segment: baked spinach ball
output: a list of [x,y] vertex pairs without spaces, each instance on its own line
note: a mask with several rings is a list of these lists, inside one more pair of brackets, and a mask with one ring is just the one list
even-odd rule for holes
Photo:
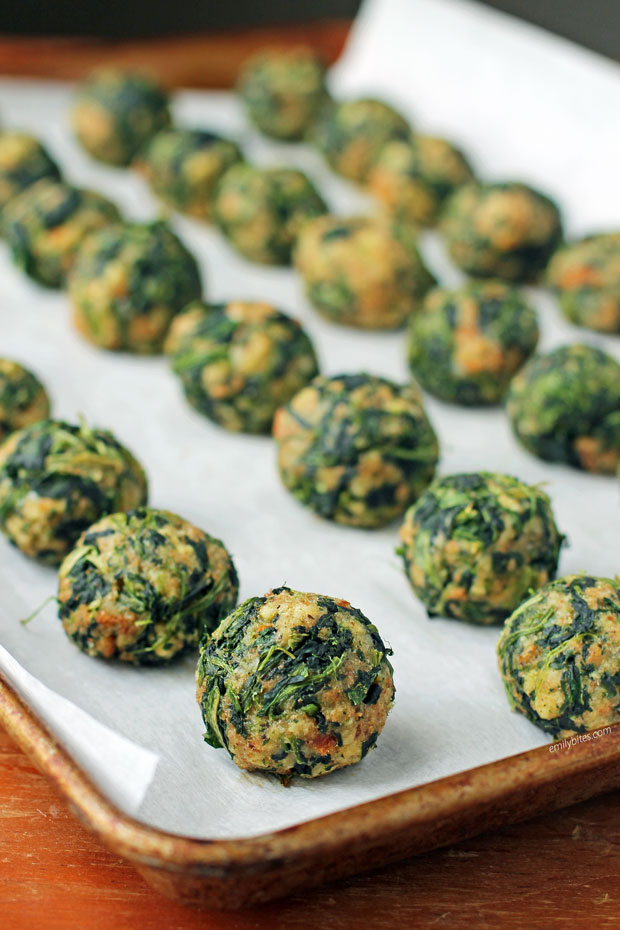
[[506,399],[506,409],[515,434],[528,451],[544,460],[564,463],[579,469],[608,474],[614,474],[620,462],[620,364],[601,350],[590,345],[574,344],[559,347],[548,353],[534,356],[512,380]]
[[312,129],[312,139],[334,171],[359,184],[366,183],[371,168],[385,145],[392,140],[409,140],[412,131],[406,119],[391,106],[379,100],[366,98],[330,104],[322,109]]
[[539,335],[536,314],[514,287],[500,281],[474,281],[455,290],[435,289],[427,295],[421,311],[412,316],[409,333],[408,355],[410,367],[417,381],[425,390],[445,401],[465,405],[497,404],[501,401],[513,376],[535,349]]
[[563,247],[553,257],[547,270],[547,281],[558,293],[562,309],[567,318],[574,324],[595,330],[616,334],[620,333],[620,232],[594,235]]
[[73,425],[60,420],[47,419],[11,434],[0,447],[0,529],[11,542],[27,555],[53,565],[58,564],[75,544],[81,533],[103,515],[144,505],[147,497],[147,483],[142,467],[128,450],[108,431],[89,427],[85,424]]
[[63,286],[83,239],[88,233],[119,221],[120,215],[116,206],[101,194],[93,191],[74,187],[61,181],[41,179],[10,200],[3,213],[4,232],[16,265],[41,284],[58,289]]
[[262,597],[251,597],[224,619],[212,636],[202,644],[196,675],[198,700],[206,728],[205,741],[215,748],[224,747],[239,768],[272,773],[285,779],[296,774],[309,779],[360,761],[375,745],[394,699],[393,673],[386,648],[375,626],[347,601],[279,587]]
[[93,72],[79,87],[71,114],[73,129],[80,143],[93,158],[115,166],[125,166],[129,164],[147,141],[159,130],[169,125],[170,119],[168,94],[154,77],[146,73],[110,67],[103,67]]
[[192,304],[174,320],[166,342],[166,349],[172,355],[172,369],[180,378],[188,401],[198,411],[227,429],[252,433],[269,432],[276,410],[319,373],[317,361],[311,341],[298,322],[267,303],[238,301],[217,305]]
[[533,589],[537,589],[555,576],[563,536],[557,529],[549,498],[539,487],[529,485],[509,475],[481,472],[452,475],[436,479],[406,513],[401,529],[402,546],[399,550],[409,582],[431,617],[439,615],[482,625],[502,622]]
[[203,635],[210,632],[237,605],[238,579],[232,559],[222,543],[175,514],[161,510],[140,508],[105,516],[86,530],[60,566],[58,594],[59,617],[69,638],[87,655],[146,665],[162,664],[197,644]]
[[160,130],[149,142],[135,166],[146,178],[156,195],[173,208],[202,220],[210,220],[213,192],[218,180],[229,167],[242,159],[241,151],[235,142],[207,130],[176,128]]
[[285,486],[298,500],[321,516],[339,523],[365,528],[380,527],[396,519],[432,480],[438,457],[438,440],[422,406],[418,388],[412,384],[399,385],[386,379],[367,374],[347,374],[329,378],[319,375],[276,413],[273,434],[277,444],[279,473]]
[[289,264],[292,247],[301,228],[307,221],[326,212],[327,207],[314,185],[303,172],[292,168],[261,168],[241,163],[231,167],[222,177],[215,190],[213,209],[214,220],[235,248],[250,261],[268,264]]
[[191,301],[200,297],[202,288],[199,270],[195,259],[168,226],[162,220],[151,223],[127,223],[113,225],[87,238],[80,249],[69,283],[69,293],[72,304],[74,324],[84,337],[101,348],[145,354],[159,353],[173,317]]
[[401,219],[427,226],[435,225],[445,199],[460,186],[472,179],[473,173],[468,161],[460,150],[441,138],[415,134],[410,141],[390,141],[381,149],[368,176],[368,191],[376,196],[392,214]]
[[497,648],[500,669],[511,707],[555,738],[565,737],[617,723],[620,719],[620,588],[618,581],[576,573],[550,582],[519,606],[505,623]]
[[50,404],[45,388],[33,373],[14,360],[4,358],[0,358],[0,444],[11,433],[49,416]]
[[559,209],[548,197],[524,184],[515,182],[495,183],[470,182],[457,190],[448,200],[443,211],[440,226],[451,258],[465,273],[480,277],[496,277],[511,281],[529,281],[537,278],[563,237]]
[[320,109],[329,98],[325,83],[325,68],[320,58],[310,48],[267,49],[261,50],[245,62],[239,76],[237,87],[249,118],[261,132],[276,139],[294,141],[301,138],[312,123]]
[[400,327],[419,306],[424,295],[436,283],[434,277],[426,267],[418,250],[415,230],[410,224],[397,222],[385,217],[343,217],[328,215],[309,222],[300,233],[294,253],[294,263],[303,280],[308,299],[322,315],[337,323],[366,329],[391,329]]
[[42,178],[60,179],[60,172],[58,166],[41,143],[33,137],[23,132],[8,130],[0,131],[0,213],[11,198]]

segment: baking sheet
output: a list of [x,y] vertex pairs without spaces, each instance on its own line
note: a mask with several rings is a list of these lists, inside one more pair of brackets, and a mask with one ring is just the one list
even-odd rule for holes
[[[495,663],[496,629],[479,629],[442,619],[429,620],[409,588],[396,555],[397,525],[369,533],[324,523],[296,503],[280,486],[270,439],[229,434],[190,411],[165,360],[112,355],[87,346],[72,329],[65,295],[40,289],[13,268],[3,245],[0,250],[1,354],[18,358],[33,368],[49,387],[55,415],[110,427],[139,457],[149,473],[152,505],[174,510],[225,541],[237,562],[243,599],[280,584],[348,599],[370,617],[393,647],[397,700],[377,748],[360,764],[311,783],[298,778],[287,790],[272,778],[240,772],[225,754],[203,744],[200,714],[194,699],[193,657],[164,670],[126,668],[86,658],[65,637],[51,604],[26,628],[17,622],[55,590],[55,572],[31,563],[0,539],[0,640],[11,657],[0,654],[0,669],[32,703],[112,800],[150,825],[189,835],[212,838],[247,836],[284,827],[543,744],[546,737],[524,719],[509,711]],[[444,133],[464,146],[482,175],[521,177],[554,194],[564,206],[569,236],[618,224],[617,139],[620,81],[614,66],[563,41],[463,0],[376,0],[365,5],[347,52],[332,76],[336,93],[383,93],[411,113],[419,130]],[[441,440],[441,473],[484,468],[509,472],[531,482],[545,481],[561,528],[571,540],[561,557],[560,572],[585,570],[606,576],[619,571],[618,482],[541,463],[517,447],[501,410],[471,411],[444,405],[428,397],[427,408]],[[362,333],[325,323],[310,309],[291,270],[256,267],[235,256],[216,232],[187,219],[174,218],[174,227],[200,260],[208,299],[267,299],[300,318],[314,339],[324,373],[365,370],[405,380],[404,334]],[[0,111],[3,124],[32,130],[46,141],[72,181],[105,191],[133,218],[153,218],[159,208],[138,177],[91,163],[71,140],[66,123],[70,86],[1,80]],[[218,93],[184,92],[175,99],[175,116],[182,124],[206,126],[239,137],[249,156],[263,163],[296,163],[312,174],[336,212],[374,209],[370,201],[328,173],[315,153],[299,147],[268,143],[249,131],[233,96]],[[529,291],[540,315],[543,348],[578,339],[600,345],[620,360],[620,342],[569,326],[548,294]],[[459,282],[434,235],[423,236],[423,252],[443,283]]]

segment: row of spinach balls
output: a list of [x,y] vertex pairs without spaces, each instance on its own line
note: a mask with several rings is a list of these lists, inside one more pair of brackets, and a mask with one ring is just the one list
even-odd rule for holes
[[[329,379],[319,377],[296,393],[316,372],[316,361],[311,345],[296,323],[265,304],[234,304],[212,308],[196,304],[175,319],[166,340],[191,402],[209,416],[229,428],[262,431],[268,429],[275,410],[294,394],[290,404],[279,412],[273,430],[279,445],[280,469],[286,485],[301,499],[324,516],[354,525],[374,526],[389,522],[420,494],[432,478],[437,457],[437,441],[423,410],[417,390],[411,385],[403,387],[365,375],[345,376]],[[207,737],[214,745],[226,745],[242,767],[263,768],[281,773],[317,774],[356,760],[374,744],[394,694],[386,651],[377,633],[359,613],[343,603],[280,589],[261,599],[251,599],[221,625],[231,634],[216,634],[203,648],[198,677],[200,698],[207,727]],[[548,499],[543,493],[508,476],[483,474],[452,476],[435,482],[407,512],[402,530],[404,559],[412,585],[430,611],[482,623],[504,619],[530,592],[554,577],[562,537],[556,529]],[[303,244],[307,229],[306,261],[311,271],[306,274],[309,296],[320,309],[341,322],[372,327],[398,326],[419,305],[420,299],[434,281],[419,257],[409,220],[357,218],[345,221],[335,217],[321,217],[307,224],[298,237],[298,265],[303,268]],[[610,617],[603,612],[611,605],[618,616],[618,593],[608,581],[579,577],[553,582],[540,593],[544,604],[555,597],[566,598],[565,614],[558,610],[546,617],[547,624],[536,628],[536,633],[575,646],[572,628],[581,615],[573,594],[576,589],[587,599],[591,636],[581,645],[582,653],[573,653],[567,678],[562,670],[563,649],[550,657],[522,638],[519,617],[528,616],[527,610],[513,614],[517,632],[505,633],[499,643],[502,666],[509,693],[520,709],[550,732],[587,728],[614,720],[609,699],[604,707],[601,698],[615,658],[599,646],[606,640]],[[455,293],[433,291],[429,297],[442,312],[427,336],[429,351],[419,353],[422,361],[429,356],[431,345],[439,352],[439,362],[427,366],[431,380],[444,353],[457,385],[448,399],[469,403],[498,402],[510,377],[536,346],[537,330],[534,313],[507,284],[495,281],[474,282]],[[214,215],[223,188],[223,214],[231,223],[218,220],[233,241],[248,257],[264,261],[282,261],[281,240],[273,231],[273,218],[287,216],[291,208],[281,206],[288,192],[295,194],[291,200],[308,204],[308,216],[316,210],[315,192],[307,190],[307,180],[294,171],[284,184],[267,185],[276,196],[276,208],[272,210],[270,196],[261,197],[266,184],[256,185],[256,174],[270,175],[242,163],[229,168],[219,182],[213,204]],[[540,455],[595,470],[610,471],[618,464],[618,443],[614,440],[613,425],[602,430],[585,417],[585,431],[570,413],[570,435],[563,435],[560,428],[529,446]],[[602,400],[617,404],[620,389],[614,361],[585,345],[562,349],[563,357],[543,356],[542,383],[552,387],[572,370],[577,397],[584,387],[596,387],[598,392],[597,414]],[[503,238],[502,254],[493,256],[494,246],[460,242],[461,265],[471,262],[472,248],[483,266],[475,273],[501,275],[512,280],[528,276],[547,260],[559,224],[551,224],[555,232],[545,232],[546,244],[515,246],[514,236],[506,249],[506,228],[497,241]],[[133,320],[131,311],[99,314],[105,325],[94,329],[111,330],[117,342],[106,347],[151,351],[158,349],[172,315],[159,308],[159,319],[149,319],[148,306],[140,307],[141,320]],[[142,622],[137,621],[142,641],[137,651],[130,648],[127,657],[134,661],[157,661],[172,655],[191,640],[186,628],[197,630],[191,609],[181,611],[185,631],[156,629],[143,599],[136,598],[135,606],[140,606]],[[101,93],[107,82],[112,88],[113,111],[132,81],[140,87],[143,81],[108,72],[97,78],[76,110],[77,133],[95,155],[83,125],[99,125],[100,136],[105,136],[102,117],[84,117],[92,104],[110,112],[110,102],[101,107]],[[118,244],[108,240],[108,249],[94,247],[82,281],[85,288],[94,281],[87,304],[108,299],[110,290],[122,299],[132,292],[131,281],[117,262],[107,288],[95,277],[110,258],[118,256]],[[351,629],[342,633],[343,613],[363,620],[376,647],[375,663],[363,670],[347,662],[346,650],[352,648]],[[118,630],[109,630],[99,637],[101,617],[81,612],[81,622],[89,621],[74,637],[80,646],[99,654],[118,654]],[[168,165],[176,163],[170,177],[181,179],[186,152],[181,137],[187,130],[159,132],[148,148],[168,150]],[[563,704],[563,714],[549,712],[551,691],[565,694],[567,681],[575,682],[575,654],[587,672],[578,698],[582,703]],[[523,230],[526,225],[544,228],[542,209],[534,223],[524,204],[538,195],[520,185],[502,186],[514,203],[514,212]],[[341,165],[332,165],[352,178],[359,169],[359,151],[377,142],[377,127],[365,133],[359,127],[350,152]],[[298,61],[268,57],[247,69],[251,77],[253,70],[269,85],[269,67],[277,75],[283,64],[289,73],[289,86]],[[141,510],[135,515],[114,515],[122,523],[135,521],[127,535],[137,539],[139,526],[144,525],[147,536],[158,535],[152,524],[153,512]],[[344,720],[351,721],[351,705],[357,708],[354,718],[370,713],[371,730],[365,729],[357,719],[354,732],[364,734],[364,740],[349,739],[342,728]],[[385,105],[372,101],[359,101],[352,109],[377,115],[380,121],[385,115]],[[350,284],[360,282],[365,268],[378,264],[381,281],[365,280],[358,295]],[[170,242],[176,238],[161,224],[144,228],[132,223],[133,233],[155,231]],[[259,212],[258,220],[247,208],[256,202],[269,204],[271,226]],[[489,229],[489,218],[501,225],[496,198],[484,196],[492,202],[482,226]],[[599,649],[602,668],[597,676],[590,666],[592,641]],[[158,190],[178,208],[194,212],[172,190]],[[86,565],[96,565],[100,545],[89,539]],[[111,537],[109,552],[117,549],[116,527],[103,527],[103,539]],[[491,321],[510,334],[505,345],[486,324]],[[258,732],[265,751],[248,755],[248,747]],[[333,691],[334,676],[341,684],[359,679],[358,686],[344,688],[348,699],[342,704],[343,685]],[[93,327],[89,323],[90,310],[82,310],[82,328],[93,339]],[[435,153],[429,163],[439,165],[442,140],[436,140]],[[601,366],[607,373],[602,391],[598,389],[596,378]],[[299,622],[304,610],[311,621],[312,633]],[[262,725],[257,729],[246,720],[251,710]],[[124,137],[117,123],[108,124],[117,140]],[[485,360],[494,357],[495,379],[486,369]],[[263,376],[271,358],[278,362],[267,378]],[[118,326],[118,318],[126,317],[136,328]],[[76,614],[75,604],[64,613],[60,597],[62,618]],[[288,235],[288,253],[296,232],[294,222]],[[346,148],[341,138],[333,152],[342,154]],[[160,267],[162,252],[151,263],[150,269]],[[84,597],[89,604],[94,597],[87,584]],[[324,613],[309,612],[309,603],[320,606]],[[594,608],[599,599],[604,604],[600,618]],[[347,106],[331,105],[331,117]],[[278,606],[264,606],[270,598],[279,599]],[[423,374],[411,365],[425,388]],[[158,515],[164,526],[171,515]],[[337,699],[328,707],[324,700],[330,696]],[[129,629],[129,643],[133,641],[136,629]],[[168,567],[159,574],[160,582],[169,572]],[[414,324],[428,313],[415,314]],[[135,100],[126,113],[135,114]],[[213,142],[197,148],[218,148]],[[542,407],[548,406],[543,386]],[[70,583],[67,601],[71,601],[73,587]],[[417,341],[412,340],[412,364]],[[106,337],[93,340],[106,346]],[[81,566],[82,556],[77,555],[75,564]],[[200,609],[206,615],[208,599]],[[265,718],[269,719],[269,735],[265,729]],[[141,257],[129,260],[139,266]],[[445,377],[437,379],[438,385],[446,383]],[[565,392],[563,383],[557,399]],[[149,154],[140,156],[146,164]],[[131,585],[126,597],[132,599]],[[293,629],[292,640],[285,635]],[[193,178],[201,174],[195,167]],[[594,293],[598,286],[590,280]],[[415,146],[402,139],[401,144]],[[465,345],[458,338],[465,335]]]

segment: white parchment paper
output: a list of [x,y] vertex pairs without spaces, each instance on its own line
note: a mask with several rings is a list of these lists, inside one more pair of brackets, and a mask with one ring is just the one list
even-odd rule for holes
[[[149,473],[152,505],[174,510],[225,541],[237,561],[242,599],[281,584],[346,598],[364,611],[393,646],[397,700],[377,748],[359,765],[311,783],[299,779],[287,790],[274,780],[238,771],[224,752],[205,746],[194,693],[192,657],[164,670],[124,668],[84,657],[65,637],[51,604],[27,628],[17,622],[55,590],[55,572],[32,563],[0,539],[0,643],[0,669],[34,705],[109,797],[147,823],[177,832],[209,838],[245,836],[283,827],[543,744],[546,738],[526,720],[509,711],[495,663],[496,629],[478,629],[442,619],[429,620],[410,590],[394,552],[398,527],[368,533],[324,523],[300,506],[279,485],[270,439],[228,434],[189,410],[165,360],[112,355],[87,346],[71,328],[66,296],[39,288],[14,269],[3,245],[0,249],[0,352],[32,366],[50,389],[55,414],[72,420],[81,412],[90,422],[110,428],[139,456]],[[569,236],[619,224],[618,178],[620,83],[616,66],[560,40],[465,0],[376,0],[365,5],[344,58],[332,74],[337,94],[375,93],[392,99],[409,113],[419,130],[444,134],[464,146],[482,176],[518,178],[540,185],[563,204]],[[500,410],[468,411],[427,399],[442,446],[441,473],[482,468],[510,472],[530,482],[546,481],[561,528],[571,539],[561,558],[561,572],[585,569],[605,576],[619,571],[619,489],[616,481],[544,464],[519,449]],[[214,230],[177,217],[173,225],[201,262],[208,299],[268,299],[301,319],[314,339],[324,373],[365,370],[405,380],[404,334],[369,334],[327,324],[311,310],[292,271],[254,266],[236,256]],[[72,181],[105,191],[133,218],[153,218],[159,208],[138,177],[93,163],[76,147],[67,130],[68,86],[1,80],[0,113],[4,125],[24,127],[44,138]],[[239,138],[250,157],[264,163],[298,163],[314,177],[337,212],[375,209],[368,199],[327,173],[316,153],[298,147],[268,143],[250,132],[232,95],[186,91],[174,101],[179,123],[210,127]],[[599,345],[620,359],[620,341],[570,327],[549,295],[530,291],[540,315],[543,348],[578,339]],[[423,249],[435,272],[447,284],[460,280],[433,235],[424,235]]]

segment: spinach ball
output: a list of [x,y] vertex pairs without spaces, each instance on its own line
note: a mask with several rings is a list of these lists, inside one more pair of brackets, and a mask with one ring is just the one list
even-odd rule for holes
[[548,353],[534,356],[512,380],[506,399],[506,409],[515,434],[528,451],[544,460],[563,463],[579,469],[613,475],[620,463],[620,364],[601,350],[590,345],[574,344],[559,347]]
[[192,304],[174,320],[165,347],[171,353],[173,370],[180,378],[188,401],[198,411],[227,429],[252,433],[269,433],[276,410],[312,379],[318,372],[317,360],[311,341],[298,322],[266,303],[238,301],[219,305]]
[[17,362],[10,359],[0,358],[0,443],[11,433],[49,416],[50,408],[49,399],[44,387],[36,376]]
[[145,354],[159,353],[173,317],[191,301],[200,297],[202,288],[197,262],[165,222],[158,221],[146,224],[134,223],[116,224],[87,238],[80,249],[69,283],[69,290],[75,326],[85,338],[101,348]]
[[154,77],[146,73],[111,67],[103,67],[93,72],[79,87],[71,115],[72,125],[77,138],[86,151],[95,159],[116,166],[125,166],[129,164],[147,141],[159,130],[169,125],[170,119],[168,94]]
[[568,320],[577,325],[607,333],[620,334],[620,232],[591,236],[561,248],[553,257],[547,270],[547,281],[558,293],[562,309]]
[[295,141],[301,139],[329,97],[325,82],[325,69],[321,60],[310,48],[296,47],[297,48],[264,49],[251,56],[244,64],[237,83],[237,88],[250,120],[265,135],[281,140]]
[[554,738],[567,737],[617,723],[620,719],[620,589],[618,581],[581,574],[574,574],[550,582],[519,606],[506,621],[497,648],[500,670],[510,705]]
[[0,131],[0,213],[10,199],[40,179],[45,178],[56,180],[60,179],[60,169],[41,143],[33,137],[23,132],[8,130]]
[[175,514],[162,510],[139,508],[128,512],[107,515],[86,530],[60,566],[58,594],[59,616],[69,638],[86,654],[144,665],[162,664],[197,644],[202,636],[214,629],[237,603],[238,579],[232,559],[222,543]]
[[470,182],[457,190],[448,200],[443,211],[440,225],[450,256],[457,266],[470,275],[481,277],[495,277],[514,282],[536,280],[562,239],[561,219],[557,206],[545,195],[524,184],[515,182],[493,183]]
[[11,434],[0,447],[0,529],[11,542],[27,555],[52,565],[58,564],[74,545],[81,533],[104,514],[134,508],[147,502],[147,483],[143,469],[130,452],[109,432],[82,424],[74,425],[58,420],[44,420]]
[[88,233],[119,221],[120,215],[116,206],[102,195],[93,191],[74,187],[63,182],[50,179],[41,179],[10,200],[3,213],[4,232],[16,265],[41,284],[55,288],[63,287],[82,241]]
[[424,295],[437,282],[420,257],[415,229],[407,223],[400,223],[385,217],[343,217],[328,215],[309,222],[300,233],[294,255],[295,265],[303,280],[308,299],[322,315],[334,322],[365,329],[391,329],[400,327],[419,306]]
[[478,281],[469,283],[456,290],[435,289],[427,295],[421,311],[411,317],[408,352],[410,368],[419,384],[430,393],[445,401],[465,405],[497,404],[501,401],[513,376],[536,348],[539,332],[535,312],[513,287],[500,281]]
[[386,379],[367,374],[347,374],[329,378],[318,376],[276,413],[273,434],[278,447],[278,466],[283,483],[298,500],[321,516],[339,523],[365,528],[380,527],[396,519],[432,480],[438,456],[437,438],[422,406],[419,391],[413,384],[399,385]]
[[378,198],[389,211],[399,219],[427,226],[435,225],[444,202],[458,187],[472,179],[473,173],[468,161],[460,150],[441,138],[415,134],[410,141],[389,141],[381,150],[368,176],[368,191]]
[[533,589],[537,589],[555,576],[563,536],[557,529],[548,496],[536,486],[530,486],[509,475],[481,472],[452,475],[436,479],[406,513],[401,529],[402,546],[399,550],[409,582],[431,617],[439,615],[478,624],[490,624],[503,621]]
[[361,184],[366,182],[372,167],[385,145],[393,140],[408,141],[411,135],[411,129],[406,119],[390,105],[377,99],[362,98],[329,105],[322,110],[311,131],[311,138],[333,170],[354,182]]
[[269,772],[286,779],[294,775],[312,778],[360,761],[375,745],[394,699],[393,673],[386,648],[375,626],[347,601],[279,587],[262,597],[251,597],[230,614],[202,646],[196,674],[198,700],[206,728],[205,741],[215,748],[225,747],[236,765],[243,769]]
[[241,163],[231,167],[222,177],[215,190],[213,205],[213,218],[233,246],[248,260],[259,263],[281,265],[290,264],[292,247],[301,228],[307,221],[326,212],[326,205],[314,185],[302,171],[291,168],[261,168]]
[[174,128],[159,131],[150,141],[135,166],[145,177],[158,197],[172,208],[206,221],[210,219],[213,193],[218,180],[229,167],[242,159],[241,151],[235,142],[207,130]]

